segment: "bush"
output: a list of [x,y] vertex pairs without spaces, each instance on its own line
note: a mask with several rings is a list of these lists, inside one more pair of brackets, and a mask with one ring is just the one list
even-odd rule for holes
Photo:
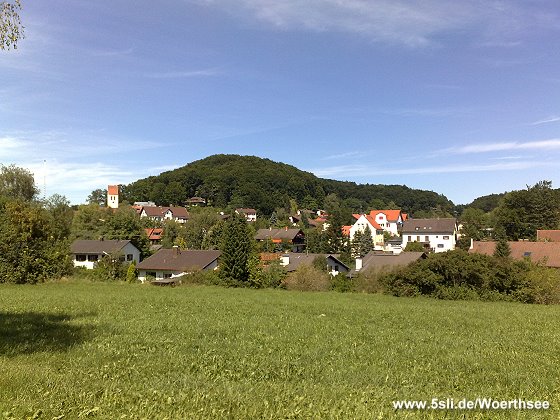
[[194,285],[192,284],[201,285],[219,285],[224,284],[214,269],[205,271],[200,270],[184,275],[179,278],[181,284],[188,285]]
[[528,272],[525,278],[525,285],[518,290],[515,295],[518,300],[528,303],[545,304],[560,304],[560,271],[538,265]]
[[365,272],[361,272],[352,280],[352,291],[356,292],[369,293],[382,293],[386,290],[384,286],[380,280],[384,273],[377,271],[369,270]]
[[330,282],[329,275],[309,265],[300,265],[297,270],[288,274],[282,283],[282,286],[288,290],[311,291],[327,291],[330,287]]
[[353,280],[349,278],[342,274],[338,274],[338,275],[332,277],[331,280],[331,290],[333,290],[339,292],[348,292],[352,291],[353,285]]

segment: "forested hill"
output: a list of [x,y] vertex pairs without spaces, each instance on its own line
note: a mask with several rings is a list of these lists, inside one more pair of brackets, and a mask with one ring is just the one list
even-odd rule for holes
[[248,207],[257,209],[261,214],[271,214],[276,208],[289,206],[290,199],[295,200],[300,208],[323,208],[327,195],[335,193],[345,206],[355,211],[366,211],[371,208],[395,205],[407,212],[432,211],[436,209],[449,212],[453,210],[453,203],[444,196],[431,191],[418,190],[399,185],[381,185],[359,184],[318,178],[314,175],[289,165],[253,156],[225,155],[215,155],[193,162],[183,167],[154,176],[139,180],[123,187],[123,198],[128,201],[154,201],[157,205],[184,204],[187,199],[194,196],[202,197],[208,200],[211,205],[224,208]]

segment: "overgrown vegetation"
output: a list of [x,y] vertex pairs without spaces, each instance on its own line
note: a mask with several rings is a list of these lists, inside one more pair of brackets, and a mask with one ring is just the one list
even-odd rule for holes
[[462,250],[457,250],[445,253],[431,254],[428,258],[415,262],[403,269],[384,275],[380,279],[387,292],[396,296],[416,296],[423,295],[442,299],[493,300],[518,301],[528,303],[560,303],[560,272],[531,262],[530,260],[516,261],[504,256],[489,256],[475,253],[470,254]]

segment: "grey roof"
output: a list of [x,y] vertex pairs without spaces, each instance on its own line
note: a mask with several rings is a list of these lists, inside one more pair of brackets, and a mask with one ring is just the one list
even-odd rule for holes
[[332,259],[338,264],[344,267],[349,272],[349,267],[338,259],[339,255],[335,254],[329,254],[295,253],[285,253],[281,255],[289,256],[289,264],[283,267],[288,272],[294,271],[301,265],[312,265],[315,259],[318,258]]
[[[423,252],[402,252],[399,254],[389,254],[387,253],[383,254],[372,251],[362,258],[362,269],[358,272],[363,272],[373,270],[379,270],[388,271],[398,267],[407,266],[407,265],[420,259],[426,258],[426,254]],[[357,271],[353,270],[353,274]]]
[[174,248],[172,249],[161,249],[154,254],[138,264],[136,268],[140,270],[156,270],[177,271],[186,272],[205,268],[216,260],[221,255],[220,251],[214,250],[181,250]]
[[112,253],[121,251],[131,240],[75,240],[70,247],[71,253],[76,254],[95,254]]
[[456,229],[456,218],[442,218],[440,219],[409,219],[403,223],[402,234],[410,234],[433,233],[444,233],[453,234]]
[[299,229],[295,228],[293,229],[259,229],[255,237],[256,240],[277,239],[292,240],[296,238],[299,234],[303,235],[303,232]]

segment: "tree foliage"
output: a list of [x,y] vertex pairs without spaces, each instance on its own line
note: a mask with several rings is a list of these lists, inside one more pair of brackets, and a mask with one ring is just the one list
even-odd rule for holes
[[35,199],[40,190],[36,187],[33,175],[30,171],[13,165],[5,166],[0,164],[0,195],[8,198],[29,201]]
[[541,181],[533,186],[529,186],[524,190],[514,191],[505,195],[495,212],[495,218],[496,228],[503,229],[507,238],[511,240],[527,239],[534,240],[536,237],[536,231],[540,229],[558,229],[560,226],[560,191],[552,189],[552,181]]
[[252,238],[246,221],[241,217],[235,215],[226,222],[221,250],[220,265],[220,277],[226,282],[231,284],[248,285],[249,283],[250,268],[249,264],[251,255],[253,249]]
[[2,238],[0,242],[0,282],[25,283],[34,283],[49,279],[60,277],[68,273],[71,267],[66,243],[58,237],[53,216],[38,203],[28,202],[20,200],[7,200],[0,204],[0,231],[2,231]]
[[19,13],[22,7],[20,0],[16,0],[12,2],[4,1],[0,3],[0,50],[8,50],[12,48],[16,49],[19,41],[24,38],[24,30]]

